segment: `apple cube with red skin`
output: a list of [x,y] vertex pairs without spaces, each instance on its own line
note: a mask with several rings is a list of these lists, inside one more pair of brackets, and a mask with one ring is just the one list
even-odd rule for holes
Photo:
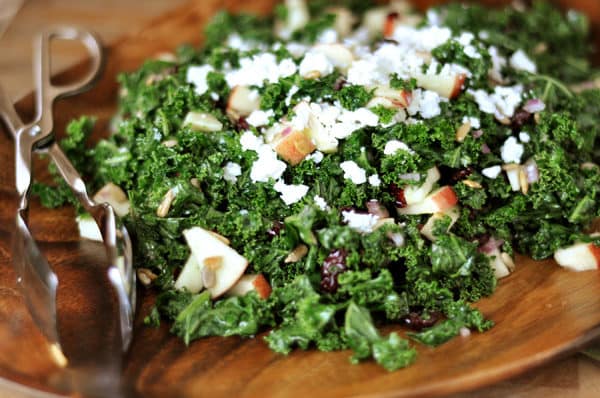
[[422,185],[418,186],[408,186],[404,188],[403,192],[405,201],[407,205],[412,205],[423,201],[432,190],[434,185],[441,177],[438,168],[435,166],[427,170],[427,173],[425,181]]
[[178,276],[176,280],[174,285],[175,289],[180,290],[186,290],[194,294],[199,292],[203,289],[203,285],[201,273],[201,268],[193,255],[190,255],[184,266]]
[[435,75],[423,74],[419,74],[415,77],[417,81],[417,85],[427,90],[436,92],[441,96],[450,99],[457,97],[461,91],[466,78],[465,74]]
[[422,228],[421,227],[420,233],[431,241],[435,241],[436,239],[433,233],[433,229],[436,221],[441,219],[445,216],[449,216],[451,220],[448,230],[454,225],[460,216],[460,210],[458,206],[455,206],[443,212],[435,213],[430,217]]
[[296,131],[288,126],[284,130],[275,140],[274,148],[278,155],[288,163],[291,165],[297,165],[308,155],[314,151],[316,147],[306,132],[306,130],[302,131]]
[[600,248],[592,243],[576,243],[576,244],[555,251],[554,256],[555,261],[561,266],[576,271],[596,270],[600,268]]
[[228,100],[226,111],[227,115],[234,120],[239,120],[241,117],[245,117],[249,115],[254,111],[260,109],[261,98],[257,91],[247,86],[235,86],[231,91]]
[[219,258],[219,267],[213,270],[214,274],[214,284],[206,289],[211,293],[212,298],[219,297],[235,285],[240,278],[244,273],[248,265],[248,261],[211,232],[199,227],[193,227],[182,232],[187,242],[191,252],[200,269],[200,275],[202,275],[203,269],[206,265],[205,262],[212,258]]
[[385,19],[383,30],[383,36],[386,38],[391,37],[394,33],[397,21],[400,19],[400,14],[396,12],[392,12],[388,13]]
[[448,186],[443,186],[429,195],[421,202],[413,204],[403,208],[397,208],[397,212],[402,215],[434,214],[440,212],[446,212],[458,203],[458,199],[452,187]]
[[228,296],[243,296],[252,291],[256,292],[260,298],[267,299],[270,295],[272,290],[270,285],[266,279],[262,274],[249,274],[241,277],[239,281],[225,294]]

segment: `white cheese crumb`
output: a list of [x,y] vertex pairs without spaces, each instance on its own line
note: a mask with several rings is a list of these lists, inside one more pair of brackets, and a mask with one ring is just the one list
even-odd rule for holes
[[278,159],[275,151],[268,145],[262,145],[257,151],[259,157],[253,164],[251,170],[250,177],[253,182],[267,182],[271,178],[276,180],[279,179],[284,172],[287,166],[286,163]]
[[193,84],[195,87],[195,92],[199,95],[203,95],[208,89],[207,77],[208,73],[214,70],[212,66],[208,65],[204,65],[200,66],[190,66],[187,71],[186,76],[186,82]]
[[515,69],[524,71],[532,73],[536,73],[537,69],[536,65],[527,55],[524,51],[518,49],[511,57],[509,61],[511,66]]
[[486,177],[490,178],[491,179],[496,179],[501,172],[501,166],[497,165],[495,166],[489,167],[482,170],[482,174]]
[[234,183],[237,181],[237,177],[241,175],[241,167],[239,164],[232,162],[228,162],[224,167],[223,169],[224,173],[223,178],[227,181]]
[[479,118],[466,116],[464,118],[463,116],[462,122],[463,124],[468,122],[474,130],[475,129],[479,129],[481,126]]
[[379,219],[379,217],[375,215],[366,213],[366,214],[357,213],[353,211],[343,211],[342,214],[344,222],[351,228],[359,232],[366,233],[370,233],[373,229]]
[[377,187],[381,185],[381,181],[377,173],[373,175],[371,175],[368,179],[369,184],[372,186]]
[[241,146],[244,151],[251,150],[257,151],[264,143],[261,137],[256,136],[250,131],[245,131],[240,137],[240,142]]
[[386,143],[386,144],[384,148],[384,155],[393,155],[400,150],[403,150],[408,152],[412,154],[415,152],[403,142],[398,140],[391,140]]
[[516,138],[511,136],[504,143],[501,148],[501,157],[505,163],[515,163],[519,164],[521,161],[521,157],[524,151],[524,147],[522,144],[518,143]]
[[280,196],[286,205],[290,205],[299,201],[305,196],[309,189],[309,187],[303,184],[297,185],[289,185],[285,184],[282,180],[276,182],[273,188],[280,193]]
[[322,31],[319,35],[317,39],[317,42],[325,44],[329,44],[336,43],[338,40],[338,35],[335,29],[330,28]]
[[267,125],[269,124],[269,117],[273,116],[274,114],[273,110],[264,111],[262,110],[255,110],[246,118],[246,122],[250,125],[256,127]]
[[275,55],[271,53],[261,53],[248,58],[244,58],[240,59],[240,67],[225,74],[225,78],[229,87],[233,87],[238,85],[247,86],[263,86],[264,82],[275,83],[282,77],[286,77],[291,75],[296,72],[296,66],[293,61],[289,59],[285,59],[278,63]]
[[319,151],[316,151],[306,157],[307,160],[312,160],[315,164],[319,164],[323,159],[324,158],[324,154],[323,153]]
[[315,195],[313,199],[315,204],[321,209],[321,210],[326,211],[330,210],[330,208],[326,202],[324,198],[320,197],[319,195]]
[[468,90],[467,92],[473,96],[478,105],[480,110],[485,113],[494,114],[498,117],[512,117],[517,107],[522,102],[522,96],[523,88],[520,84],[515,86],[509,87],[497,86],[492,94],[490,94],[481,89],[477,90]]
[[519,133],[519,140],[523,143],[529,143],[531,139],[530,135],[526,132],[524,131]]
[[294,84],[288,92],[285,101],[286,106],[290,106],[292,97],[299,91],[299,87],[295,85]]
[[299,68],[299,72],[302,77],[309,77],[313,73],[317,72],[319,75],[319,77],[325,76],[333,72],[333,65],[324,54],[313,52],[308,52],[304,57],[300,64]]
[[438,93],[427,90],[417,89],[413,91],[413,98],[411,103],[407,109],[408,113],[413,116],[419,112],[424,119],[432,118],[441,114],[440,103],[441,99]]
[[344,172],[344,178],[351,180],[354,184],[359,185],[365,183],[367,180],[366,175],[366,171],[360,167],[353,161],[345,161],[340,163],[340,167]]

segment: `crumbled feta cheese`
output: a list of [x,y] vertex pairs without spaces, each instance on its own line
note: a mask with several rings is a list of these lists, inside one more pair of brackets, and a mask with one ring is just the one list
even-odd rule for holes
[[213,101],[218,101],[220,97],[219,96],[217,93],[213,92],[212,93],[211,91],[210,96]]
[[324,156],[324,154],[323,153],[319,151],[316,151],[306,157],[307,160],[311,160],[312,161],[316,164],[318,164],[323,160]]
[[267,125],[269,124],[269,117],[274,116],[273,110],[264,111],[262,110],[255,110],[246,118],[246,122],[250,125],[256,127]]
[[297,68],[293,61],[289,59],[285,59],[278,63],[275,55],[271,53],[261,53],[248,58],[243,58],[239,60],[240,68],[225,73],[225,78],[229,87],[233,87],[238,85],[247,86],[263,86],[264,82],[275,83],[282,77],[286,77],[295,73]]
[[351,180],[354,184],[359,185],[365,183],[367,180],[366,175],[366,171],[360,167],[353,161],[345,161],[340,163],[340,167],[344,172],[344,178]]
[[227,181],[234,183],[237,181],[237,177],[241,175],[241,166],[238,164],[233,162],[229,162],[224,166],[223,171],[224,173],[223,178]]
[[399,43],[404,43],[418,50],[430,51],[446,42],[451,38],[452,34],[450,29],[445,27],[432,26],[428,26],[420,28],[416,28],[404,25],[398,25],[395,30],[392,38]]
[[262,138],[256,136],[250,131],[245,131],[240,137],[240,143],[244,151],[251,150],[257,151],[264,143]]
[[384,148],[384,155],[392,155],[399,151],[399,150],[403,150],[408,152],[412,154],[415,152],[409,147],[405,143],[398,140],[391,140],[386,143],[386,144]]
[[373,175],[369,176],[368,181],[371,186],[377,187],[381,185],[381,181],[377,173]]
[[289,185],[285,184],[282,180],[278,180],[273,188],[280,193],[280,197],[286,205],[290,205],[299,201],[308,193],[309,187],[303,184],[297,185]]
[[524,151],[524,147],[522,144],[518,143],[516,138],[511,136],[504,143],[501,148],[501,157],[505,163],[515,163],[519,164]]
[[[494,80],[501,83],[504,79],[502,75],[502,70],[507,64],[506,59],[500,55],[499,50],[494,46],[490,46],[488,50],[491,57],[492,63],[492,67],[489,72],[489,76]],[[480,35],[481,38],[481,32]]]
[[496,179],[501,172],[501,166],[496,165],[496,166],[489,167],[482,170],[482,174],[486,177],[490,178],[491,179]]
[[318,44],[319,43],[325,44],[329,44],[336,43],[338,40],[338,35],[336,30],[331,28],[322,31],[319,35],[317,39]]
[[330,210],[330,208],[326,202],[324,198],[320,197],[319,195],[315,195],[313,199],[315,204],[321,209],[321,210],[326,211]]
[[334,68],[333,64],[329,60],[324,54],[315,52],[308,52],[304,57],[300,64],[299,69],[299,74],[303,77],[310,77],[310,75],[314,73],[318,73],[318,77],[325,76],[333,72]]
[[441,98],[438,93],[427,90],[417,89],[413,91],[413,98],[407,110],[412,117],[418,113],[425,119],[432,118],[441,114],[441,110],[440,106]]
[[239,212],[239,214],[244,215],[250,214],[249,213],[249,211],[245,209],[241,209]]
[[500,118],[507,117],[512,117],[517,107],[522,102],[522,97],[523,87],[520,85],[509,87],[497,86],[492,94],[490,94],[481,89],[477,90],[467,90],[469,94],[473,95],[481,111],[486,113],[493,114]]
[[427,22],[429,25],[434,26],[439,26],[442,24],[442,20],[439,14],[436,10],[432,9],[428,9],[426,14]]
[[288,92],[285,101],[286,106],[290,106],[292,98],[299,90],[299,87],[295,85],[294,84]]
[[531,138],[529,134],[526,132],[524,131],[519,133],[519,139],[522,143],[526,143],[530,142]]
[[532,73],[536,73],[537,69],[536,65],[527,55],[524,51],[518,50],[512,55],[509,61],[510,62],[510,66],[517,70],[524,71]]
[[299,103],[294,107],[295,114],[291,121],[292,128],[297,131],[301,131],[305,130],[308,126],[311,115],[311,107],[309,103],[303,101]]
[[372,232],[379,219],[379,217],[375,215],[367,213],[363,214],[352,211],[342,211],[343,220],[350,228],[362,233],[368,233]]
[[195,88],[195,92],[199,95],[203,95],[209,88],[206,79],[209,72],[214,71],[213,67],[209,65],[204,65],[200,66],[190,66],[187,71],[186,76],[186,82],[193,84]]
[[463,124],[468,122],[474,130],[475,129],[479,129],[481,126],[479,118],[466,116],[464,118],[463,116],[462,122]]
[[278,159],[275,151],[268,145],[262,145],[257,151],[259,157],[252,165],[250,177],[253,182],[267,182],[271,178],[276,180],[279,179],[284,172],[287,166],[286,163]]

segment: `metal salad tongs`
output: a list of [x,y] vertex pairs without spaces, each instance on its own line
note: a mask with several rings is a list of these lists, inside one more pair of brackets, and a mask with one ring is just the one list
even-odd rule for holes
[[[13,262],[19,284],[32,317],[51,345],[51,350],[60,358],[64,358],[61,348],[57,324],[56,296],[58,283],[57,277],[38,248],[27,226],[29,193],[32,180],[32,155],[33,151],[47,153],[85,210],[91,214],[100,230],[108,258],[107,271],[108,279],[115,291],[118,301],[122,350],[126,351],[131,340],[135,307],[135,275],[133,271],[131,245],[126,228],[118,226],[114,211],[108,204],[98,204],[89,198],[84,182],[55,140],[52,111],[54,101],[89,89],[96,81],[102,66],[102,49],[98,38],[92,33],[73,27],[55,27],[38,36],[34,53],[34,73],[36,89],[35,99],[36,115],[32,123],[24,124],[16,112],[10,100],[0,86],[0,116],[5,122],[15,141],[15,156],[16,188],[20,198],[16,218],[16,226],[13,239]],[[77,82],[58,86],[50,81],[50,42],[55,39],[80,41],[88,50],[91,61],[91,70]]]

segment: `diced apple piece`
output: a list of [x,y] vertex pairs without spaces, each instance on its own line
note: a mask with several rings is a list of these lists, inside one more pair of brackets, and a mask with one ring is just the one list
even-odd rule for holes
[[260,109],[260,96],[258,92],[246,86],[235,86],[232,90],[229,96],[226,113],[229,117],[235,120],[239,120],[241,117],[245,117],[249,115],[254,111]]
[[308,134],[312,141],[315,145],[318,150],[324,153],[336,153],[339,143],[339,142],[336,138],[329,134],[325,127],[313,116],[311,115],[309,119],[309,123]]
[[88,214],[77,216],[76,220],[78,227],[81,238],[102,242],[103,240],[100,230],[94,219]]
[[266,299],[270,296],[272,289],[265,277],[261,274],[251,274],[249,275],[243,275],[235,285],[228,291],[226,293],[227,296],[243,296],[252,291],[256,291],[259,297]]
[[289,126],[284,129],[284,130],[279,137],[275,139],[275,143],[274,148],[278,155],[291,165],[297,165],[308,155],[314,151],[317,148],[308,135],[306,131],[295,131]]
[[326,13],[335,15],[335,20],[333,28],[338,34],[342,38],[347,36],[352,32],[352,28],[355,22],[356,22],[356,18],[352,12],[346,7],[337,6],[335,7],[330,7],[326,9]]
[[285,0],[286,15],[286,19],[276,21],[275,27],[275,31],[278,36],[285,39],[289,38],[293,32],[303,28],[309,21],[310,17],[307,5],[305,0]]
[[386,22],[387,16],[389,13],[389,7],[377,7],[369,10],[364,14],[363,19],[363,25],[367,30],[369,32],[369,36],[374,37],[380,34]]
[[596,270],[600,268],[600,248],[592,243],[577,243],[566,248],[558,249],[554,254],[554,260],[561,266],[576,271]]
[[313,51],[317,53],[323,54],[332,65],[343,72],[346,72],[352,63],[354,59],[354,57],[351,51],[343,45],[338,43],[333,43],[331,44],[319,44],[313,47]]
[[182,232],[185,238],[195,259],[199,266],[201,274],[208,261],[219,257],[219,267],[209,267],[214,276],[214,280],[210,287],[207,287],[213,298],[220,296],[232,287],[239,279],[242,276],[248,265],[247,260],[230,247],[214,236],[211,232],[198,227],[194,227]]
[[450,99],[454,98],[460,94],[463,85],[466,79],[466,75],[462,74],[437,75],[421,74],[417,74],[415,77],[417,81],[417,85],[425,89],[436,92],[441,96]]
[[203,112],[195,112],[191,111],[184,117],[183,125],[189,125],[193,130],[203,132],[214,132],[221,131],[223,127],[222,123],[213,115],[209,113]]
[[421,202],[413,204],[403,208],[397,208],[398,213],[404,215],[430,214],[447,211],[458,203],[458,199],[453,189],[449,186],[444,186],[435,191],[428,196]]
[[194,294],[199,292],[204,288],[202,281],[201,273],[201,269],[198,263],[193,255],[190,256],[181,271],[174,285],[175,289],[180,290],[186,290]]
[[436,221],[441,219],[445,216],[449,216],[451,220],[448,230],[454,225],[460,216],[460,210],[458,206],[455,206],[443,212],[434,213],[427,221],[420,231],[420,233],[431,241],[435,241],[435,237],[433,233],[433,229]]
[[386,37],[391,37],[394,33],[394,32],[396,25],[400,18],[400,15],[396,12],[391,12],[386,15],[383,27],[383,36]]
[[111,182],[110,182],[103,187],[93,196],[93,200],[97,203],[108,203],[113,209],[116,215],[122,217],[128,214],[130,208],[130,204],[126,195],[122,189],[118,186]]
[[521,188],[521,181],[520,176],[521,166],[514,164],[503,165],[503,168],[505,171],[508,179],[511,186],[512,191],[519,191]]
[[424,183],[420,186],[408,186],[404,188],[404,198],[407,205],[412,205],[423,201],[432,190],[434,185],[441,177],[438,169],[434,166],[427,171],[427,175]]
[[376,87],[373,94],[375,98],[384,98],[388,99],[391,103],[393,107],[400,108],[405,108],[409,106],[412,99],[412,94],[410,91],[394,89],[388,86],[381,85]]
[[497,247],[491,252],[487,254],[490,260],[490,266],[493,268],[495,277],[498,279],[500,279],[509,275],[511,271],[508,265],[504,262],[502,254]]

